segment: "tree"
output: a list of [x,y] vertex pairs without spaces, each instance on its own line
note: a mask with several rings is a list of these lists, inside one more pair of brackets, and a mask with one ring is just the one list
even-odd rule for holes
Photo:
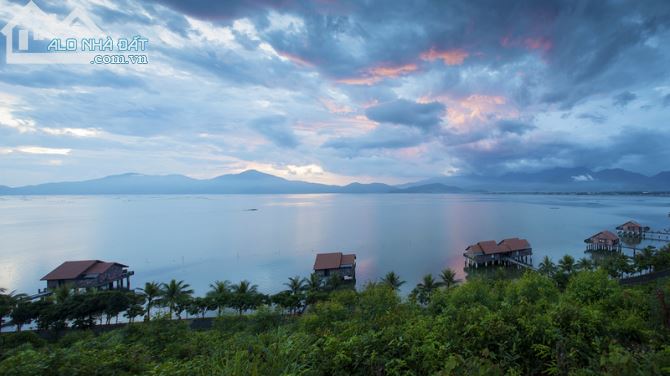
[[569,255],[565,255],[559,260],[558,264],[558,268],[560,272],[565,273],[569,275],[572,274],[575,268],[575,258]]
[[206,314],[214,304],[211,298],[207,297],[196,297],[191,300],[186,309],[189,314],[198,317],[204,318]]
[[448,288],[454,285],[458,282],[455,277],[456,277],[456,273],[452,270],[448,268],[446,268],[441,272],[440,277],[442,281],[442,284]]
[[129,321],[132,324],[137,316],[142,316],[145,312],[144,307],[145,299],[144,295],[134,293],[130,292],[132,293],[128,293],[129,305],[124,315]]
[[320,277],[316,273],[312,273],[308,279],[307,279],[305,287],[306,291],[306,296],[305,300],[306,304],[305,309],[307,305],[312,305],[321,300],[325,299],[327,293],[323,291],[323,283]]
[[543,274],[550,276],[554,274],[556,271],[556,267],[555,265],[550,258],[550,257],[545,255],[544,257],[538,266],[538,271]]
[[577,270],[584,271],[588,271],[593,270],[594,266],[593,261],[590,259],[585,257],[581,257],[578,261],[575,266]]
[[105,291],[99,294],[103,300],[105,305],[104,312],[107,317],[106,324],[109,325],[112,317],[116,317],[116,321],[118,324],[118,315],[122,312],[126,311],[129,307],[131,303],[128,294],[124,291],[114,290]]
[[13,303],[12,301],[11,294],[5,294],[7,290],[0,287],[0,332],[2,329],[3,321],[4,317],[10,314],[12,310]]
[[396,291],[398,291],[402,285],[406,283],[406,281],[400,279],[399,275],[397,275],[394,271],[390,271],[381,279],[381,283],[386,286]]
[[654,257],[655,251],[654,253],[654,248],[650,247],[645,247],[639,252],[634,256],[634,264],[636,271],[641,273],[650,271],[652,267],[652,261]]
[[62,304],[66,302],[68,298],[74,294],[72,285],[68,284],[64,284],[55,288],[51,297],[54,301],[54,302],[58,304]]
[[241,316],[243,312],[257,307],[261,304],[263,296],[257,292],[257,286],[246,280],[244,280],[239,283],[231,286],[231,297],[230,306],[238,311],[239,315]]
[[331,292],[336,290],[341,286],[343,281],[341,276],[338,272],[334,272],[329,275],[329,276],[325,284],[325,287],[327,291],[331,291]]
[[224,308],[228,305],[230,298],[230,288],[231,284],[228,280],[222,281],[216,281],[210,285],[210,290],[207,294],[207,297],[209,297],[217,310],[217,315],[221,316]]
[[441,286],[441,283],[436,281],[431,274],[428,274],[423,277],[422,281],[416,287],[413,292],[413,294],[421,304],[427,304],[430,300],[434,291]]
[[170,319],[174,311],[178,319],[181,319],[181,313],[185,308],[193,293],[193,289],[190,289],[190,285],[185,283],[183,280],[177,281],[173,279],[167,284],[163,283],[162,285],[161,294],[162,304],[168,307]]
[[284,285],[288,287],[291,294],[296,295],[301,293],[304,291],[307,280],[298,276],[294,276],[296,277],[291,277],[289,278],[289,282],[284,284]]
[[140,293],[144,298],[146,302],[146,313],[147,321],[150,321],[151,317],[151,310],[153,306],[161,296],[161,289],[160,285],[156,282],[146,282],[144,288],[136,289],[142,292]]
[[17,332],[21,332],[23,326],[30,323],[37,318],[38,312],[35,307],[33,303],[26,299],[20,299],[16,304],[12,310],[10,316],[13,322],[16,327]]
[[290,282],[283,284],[289,288],[285,293],[286,297],[280,297],[279,304],[289,309],[289,312],[292,314],[296,313],[301,310],[304,304],[305,296],[304,292],[306,288],[307,279],[297,276],[288,278]]

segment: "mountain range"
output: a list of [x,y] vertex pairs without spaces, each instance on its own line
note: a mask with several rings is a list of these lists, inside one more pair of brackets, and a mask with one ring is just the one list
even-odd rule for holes
[[511,173],[496,177],[476,175],[462,176],[443,176],[395,186],[379,183],[353,183],[343,186],[289,180],[250,169],[238,174],[229,174],[209,179],[195,179],[180,175],[147,175],[130,173],[77,182],[62,182],[16,187],[0,186],[0,195],[85,195],[108,194],[274,194],[325,193],[454,193],[477,192],[606,192],[641,191],[670,191],[670,171],[662,172],[653,176],[649,176],[621,169],[610,169],[595,171],[584,168],[556,168],[538,172],[526,173]]

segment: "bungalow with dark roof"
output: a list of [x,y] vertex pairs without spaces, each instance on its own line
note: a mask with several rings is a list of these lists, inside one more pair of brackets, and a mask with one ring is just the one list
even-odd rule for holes
[[620,240],[618,236],[610,231],[604,230],[584,240],[587,245],[587,251],[600,250],[604,250],[611,251],[620,249]]
[[314,265],[314,273],[322,279],[328,277],[336,272],[343,280],[355,280],[356,256],[355,254],[344,254],[340,252],[334,252],[332,253],[321,253],[316,255],[316,259]]
[[507,238],[498,243],[492,240],[482,241],[467,247],[464,256],[466,259],[466,266],[476,268],[480,266],[497,265],[507,265],[514,264],[518,266],[532,267],[532,247],[526,239],[514,238]]
[[98,260],[82,260],[80,261],[67,261],[40,279],[47,281],[47,289],[52,290],[60,286],[68,285],[74,288],[125,289],[130,289],[130,276],[134,275],[134,271],[127,271],[128,266],[115,262],[106,262]]
[[621,225],[616,227],[616,229],[621,236],[642,236],[646,232],[650,231],[650,227],[646,226],[643,226],[636,222],[631,220]]

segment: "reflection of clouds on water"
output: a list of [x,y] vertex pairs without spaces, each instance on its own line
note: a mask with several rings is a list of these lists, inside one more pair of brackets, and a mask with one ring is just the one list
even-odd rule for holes
[[[536,263],[546,254],[556,261],[567,251],[577,258],[583,256],[584,238],[606,228],[612,229],[630,218],[658,230],[669,226],[667,198],[498,195],[296,195],[78,196],[32,197],[25,202],[19,197],[2,197],[0,204],[0,272],[0,282],[12,283],[11,288],[31,292],[44,285],[38,279],[65,260],[93,258],[126,263],[136,273],[131,282],[135,288],[147,281],[167,282],[171,278],[186,280],[199,294],[207,291],[209,284],[218,279],[236,281],[247,279],[257,284],[262,292],[280,291],[289,276],[311,274],[315,253],[337,251],[357,253],[359,287],[368,280],[375,281],[391,270],[407,281],[403,291],[416,285],[424,274],[431,273],[437,278],[442,268],[451,267],[462,280],[463,253],[466,246],[477,241],[517,236],[527,238],[533,246]],[[258,208],[259,212],[244,212],[250,208]]]
[[300,202],[281,202],[269,203],[264,206],[274,206],[293,207],[298,207],[315,206],[316,203],[312,201],[304,201]]

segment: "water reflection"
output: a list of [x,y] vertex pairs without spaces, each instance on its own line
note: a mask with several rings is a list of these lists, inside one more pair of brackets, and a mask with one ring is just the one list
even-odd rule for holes
[[316,253],[337,251],[357,253],[359,285],[395,270],[406,282],[402,290],[407,293],[427,272],[437,276],[446,266],[456,270],[458,279],[465,279],[463,252],[468,245],[482,240],[518,237],[529,239],[536,261],[548,254],[555,262],[566,252],[578,259],[584,256],[584,238],[605,228],[611,229],[632,218],[658,229],[669,227],[668,198],[608,196],[470,195],[325,195],[128,196],[64,197],[4,197],[0,202],[0,286],[32,293],[43,285],[38,279],[65,260],[96,259],[122,262],[135,271],[133,286],[152,280],[184,279],[200,293],[204,293],[212,281],[250,279],[266,292],[279,291],[289,276],[310,274]]

